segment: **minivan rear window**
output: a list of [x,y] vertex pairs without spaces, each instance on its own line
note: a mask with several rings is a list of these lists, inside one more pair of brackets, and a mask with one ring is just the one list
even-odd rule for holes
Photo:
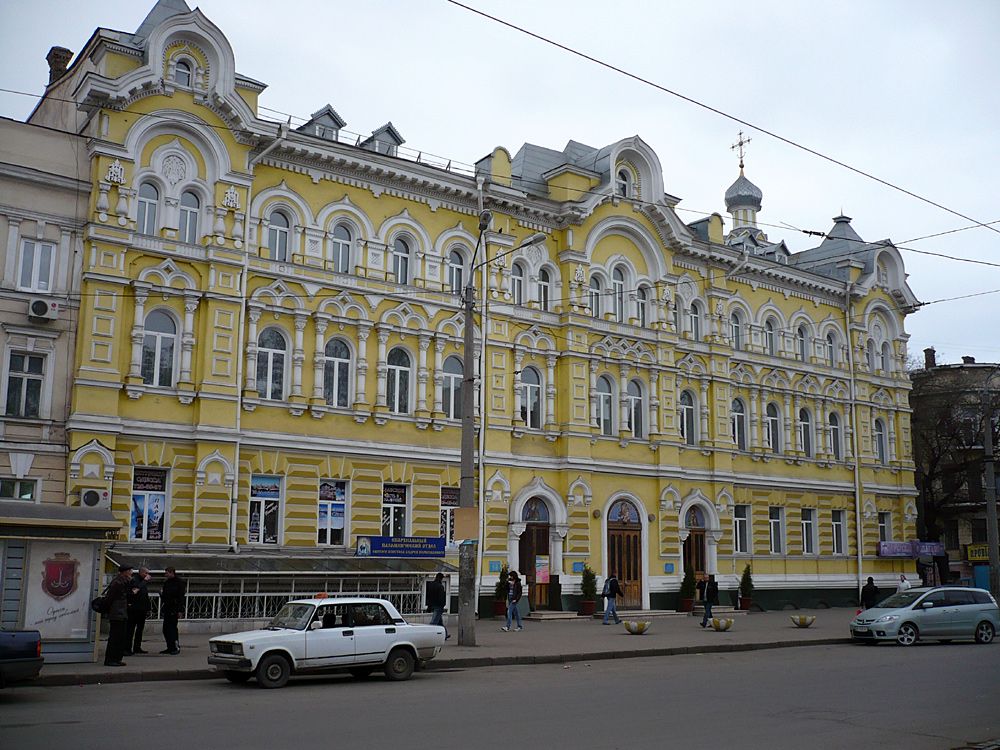
[[990,595],[984,591],[974,590],[968,593],[971,593],[974,599],[975,603],[980,604],[991,604],[992,602]]

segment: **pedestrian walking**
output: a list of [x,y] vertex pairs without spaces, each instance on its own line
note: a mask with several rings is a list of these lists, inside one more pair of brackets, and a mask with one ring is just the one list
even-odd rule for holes
[[142,654],[149,653],[141,648],[145,623],[150,611],[150,600],[148,590],[148,582],[151,578],[148,568],[140,567],[137,573],[133,575],[127,597],[128,602],[127,613],[128,630],[126,640],[125,655]]
[[862,609],[869,609],[875,607],[879,600],[879,590],[874,582],[873,577],[869,576],[865,585],[861,591],[861,603]]
[[705,628],[712,617],[712,607],[719,604],[718,584],[713,573],[699,581],[696,588],[698,589],[700,599],[703,605],[704,611],[701,627]]
[[505,632],[511,631],[512,621],[516,621],[516,626],[514,630],[519,631],[523,630],[522,621],[518,607],[518,603],[522,597],[523,589],[517,571],[510,571],[508,578],[507,610],[506,617],[506,625],[500,629]]
[[161,607],[163,622],[163,633],[166,643],[166,648],[159,653],[175,655],[179,654],[178,639],[178,620],[183,612],[186,586],[183,580],[177,576],[174,567],[169,566],[165,568],[165,578],[161,592]]
[[896,593],[900,593],[905,591],[911,588],[911,585],[904,574],[900,574],[900,579],[898,584]]
[[621,620],[618,615],[617,610],[617,597],[625,595],[615,574],[611,574],[605,581],[602,593],[606,600],[605,610],[603,620],[603,625],[609,625],[609,617],[613,617],[615,624],[620,624]]
[[443,582],[443,574],[438,571],[434,580],[427,584],[427,605],[432,613],[430,624],[442,626],[445,630],[445,640],[450,638],[444,619],[444,611],[446,607],[446,591]]
[[128,594],[132,576],[132,567],[124,564],[119,566],[118,575],[111,581],[104,594],[109,622],[109,632],[104,661],[105,666],[125,666],[122,657],[127,649],[128,625]]

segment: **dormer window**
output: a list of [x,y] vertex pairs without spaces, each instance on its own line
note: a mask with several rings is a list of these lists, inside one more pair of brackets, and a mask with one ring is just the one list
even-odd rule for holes
[[190,64],[187,62],[182,60],[177,62],[175,66],[174,80],[177,85],[190,88],[192,83],[192,70]]
[[633,198],[633,179],[631,174],[628,169],[623,168],[618,170],[616,177],[616,192],[620,197],[629,198]]

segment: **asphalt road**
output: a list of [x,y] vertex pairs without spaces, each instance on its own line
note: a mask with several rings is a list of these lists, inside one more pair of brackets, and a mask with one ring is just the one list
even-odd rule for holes
[[344,675],[300,679],[277,691],[217,680],[96,685],[56,688],[24,687],[0,691],[0,748],[32,749],[173,750],[340,748],[367,750],[390,748],[624,748],[653,747],[717,748],[952,748],[1000,736],[1000,645],[928,644],[906,649],[890,646],[824,646],[754,652],[613,660],[583,663],[419,672],[410,682],[389,684],[379,676],[362,683]]

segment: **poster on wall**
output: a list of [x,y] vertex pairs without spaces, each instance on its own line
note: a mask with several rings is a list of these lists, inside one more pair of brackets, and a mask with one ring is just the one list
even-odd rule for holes
[[87,640],[90,617],[89,603],[92,597],[93,577],[97,545],[85,543],[34,541],[29,544],[27,565],[24,578],[25,600],[23,628],[39,630],[43,639]]
[[549,556],[545,555],[538,555],[535,560],[535,584],[548,584],[550,581],[550,565]]

